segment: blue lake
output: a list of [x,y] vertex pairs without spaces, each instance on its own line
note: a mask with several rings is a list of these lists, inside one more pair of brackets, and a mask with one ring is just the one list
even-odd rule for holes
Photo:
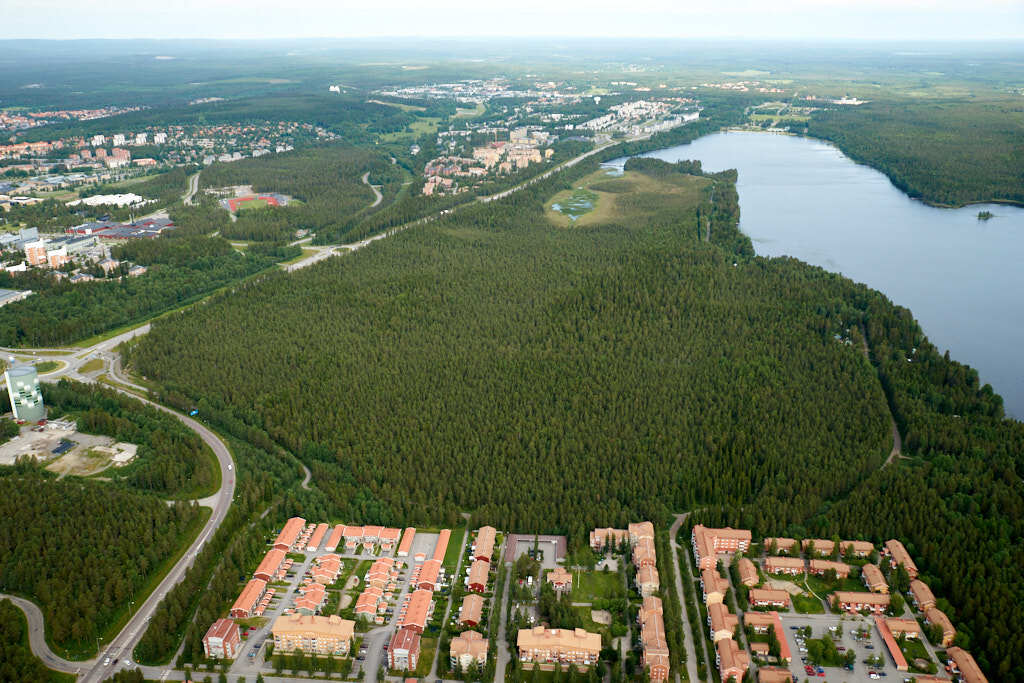
[[[983,383],[989,383],[1004,397],[1007,415],[1024,418],[1024,208],[996,204],[974,205],[959,209],[938,209],[909,198],[878,171],[856,163],[827,143],[801,137],[751,132],[729,132],[710,135],[686,145],[659,150],[645,155],[673,162],[683,159],[699,159],[708,172],[737,168],[742,230],[751,237],[759,256],[789,255],[844,275],[881,291],[896,303],[910,309],[936,347],[949,350],[952,357],[977,369]],[[978,211],[989,210],[996,216],[988,221],[977,220]]]

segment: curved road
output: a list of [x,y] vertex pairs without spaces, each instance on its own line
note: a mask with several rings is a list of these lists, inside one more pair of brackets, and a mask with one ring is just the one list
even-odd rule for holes
[[366,172],[362,177],[362,182],[367,185],[373,190],[375,197],[374,201],[369,208],[373,208],[377,206],[381,203],[383,196],[379,189],[380,185],[373,185],[369,183],[369,172]]
[[[226,516],[234,497],[236,482],[233,462],[227,446],[216,434],[194,419],[164,406],[119,388],[112,388],[174,416],[199,435],[215,454],[221,470],[221,487],[216,494],[201,501],[213,510],[204,527],[157,587],[133,613],[127,624],[102,650],[96,658],[79,662],[68,661],[55,655],[46,643],[42,613],[36,605],[21,598],[4,595],[25,612],[29,625],[30,648],[50,668],[70,673],[80,673],[82,682],[98,682],[113,674],[115,668],[102,664],[105,657],[125,659],[132,658],[132,652],[145,631],[146,624],[167,592],[179,583],[193,563],[197,554],[216,531]],[[103,359],[108,370],[115,380],[143,390],[120,375],[120,357],[112,350],[123,341],[150,331],[146,324],[83,350],[75,349],[62,356],[48,356],[52,359],[65,361],[65,367],[45,377],[45,381],[54,381],[64,375],[83,382],[94,382],[96,378],[80,373],[80,367],[93,358]],[[24,355],[30,355],[33,350],[9,350]]]

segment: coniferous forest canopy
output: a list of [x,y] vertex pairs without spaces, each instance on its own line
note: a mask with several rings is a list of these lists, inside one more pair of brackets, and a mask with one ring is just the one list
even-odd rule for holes
[[58,481],[30,465],[0,470],[0,546],[6,550],[0,556],[0,583],[4,590],[31,596],[44,613],[48,640],[60,647],[87,651],[95,647],[95,639],[126,605],[131,593],[139,591],[152,573],[185,542],[184,536],[200,518],[199,508],[183,503],[169,505],[157,496],[141,494],[93,481],[68,479]]

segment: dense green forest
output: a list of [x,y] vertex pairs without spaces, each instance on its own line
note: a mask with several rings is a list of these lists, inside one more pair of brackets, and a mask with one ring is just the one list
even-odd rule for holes
[[[336,259],[289,276],[274,276],[159,323],[131,356],[140,370],[204,412],[231,413],[317,465],[317,478],[349,515],[367,498],[379,500],[387,521],[423,521],[468,508],[510,529],[568,529],[580,537],[588,526],[684,508],[696,501],[745,499],[766,488],[820,499],[836,495],[879,465],[888,451],[887,408],[873,369],[858,351],[832,338],[845,329],[840,296],[850,284],[818,270],[807,276],[798,263],[754,259],[699,241],[692,228],[667,221],[558,231],[547,226],[541,211],[543,200],[572,181],[560,175],[493,205],[474,206],[451,219],[377,243],[354,258]],[[729,243],[741,238],[733,217],[711,231]],[[554,469],[578,473],[552,482]],[[593,171],[597,160],[576,172]]]
[[73,677],[57,673],[48,669],[41,660],[34,656],[29,648],[27,622],[21,610],[8,600],[0,600],[0,680],[15,683],[56,683],[72,680]]
[[1017,101],[974,102],[958,100],[934,102],[904,101],[871,103],[853,108],[832,109],[813,116],[807,125],[808,134],[832,141],[850,157],[879,169],[902,191],[933,204],[957,206],[974,202],[1001,200],[1024,203],[1024,112]]
[[236,252],[224,238],[159,239],[133,242],[113,250],[120,257],[149,266],[151,270],[142,276],[80,283],[58,280],[48,272],[36,270],[19,273],[0,272],[0,287],[34,290],[34,294],[26,299],[0,308],[0,345],[37,347],[68,344],[121,326],[144,321],[160,313],[266,269],[281,259],[294,254],[294,249],[249,250],[244,255]]
[[169,507],[163,499],[88,480],[57,480],[28,464],[0,470],[0,585],[4,590],[30,596],[43,611],[49,641],[76,654],[95,651],[95,640],[124,608],[133,592],[138,593],[155,570],[183,544],[186,535],[200,519],[200,509],[182,502]]
[[371,188],[361,182],[363,174],[369,172],[373,183],[388,183],[401,178],[401,172],[392,166],[386,157],[371,149],[339,145],[306,149],[266,158],[244,160],[230,164],[216,164],[204,170],[200,178],[203,188],[215,188],[250,183],[256,192],[277,192],[289,195],[300,201],[288,206],[240,212],[237,221],[224,224],[220,231],[225,237],[250,240],[276,240],[292,238],[296,230],[303,229],[314,231],[328,229],[350,220],[374,202],[374,195]]
[[111,389],[62,380],[56,384],[43,384],[44,399],[51,417],[72,416],[83,432],[104,435],[139,446],[137,459],[129,465],[105,472],[105,476],[139,489],[177,498],[198,498],[213,494],[219,484],[219,473],[212,455],[199,437],[172,415],[141,403]]

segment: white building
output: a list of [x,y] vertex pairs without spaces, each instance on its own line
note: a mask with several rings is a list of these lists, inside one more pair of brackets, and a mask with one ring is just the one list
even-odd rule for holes
[[166,133],[160,132],[162,133],[156,133],[153,140],[155,144],[165,144],[167,136]]
[[147,144],[147,140],[148,136],[147,133],[139,133],[135,135],[134,145],[143,145]]
[[114,134],[112,141],[113,146],[120,146],[125,144],[125,138],[124,134]]
[[102,145],[105,143],[105,135],[98,134],[93,136],[91,140],[91,144],[94,148]]

